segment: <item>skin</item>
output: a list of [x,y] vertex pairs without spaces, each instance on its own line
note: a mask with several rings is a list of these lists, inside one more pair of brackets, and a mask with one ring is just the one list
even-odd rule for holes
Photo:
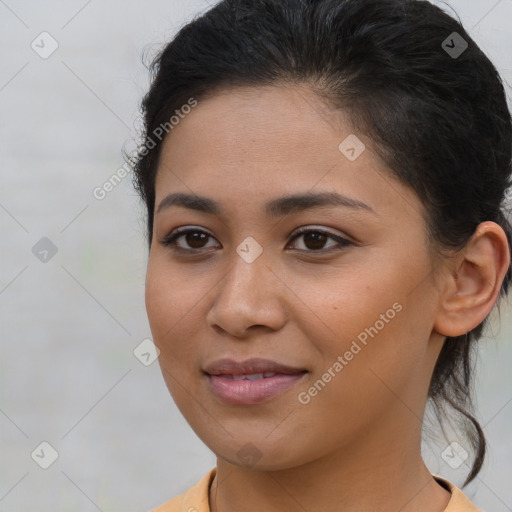
[[[337,147],[352,131],[346,114],[332,111],[305,85],[219,90],[190,112],[164,141],[156,181],[155,224],[146,278],[146,308],[164,379],[176,404],[195,432],[217,456],[217,474],[209,492],[210,508],[215,512],[308,510],[432,512],[444,510],[451,495],[432,478],[421,457],[421,427],[430,377],[446,336],[462,335],[480,323],[493,307],[510,259],[505,233],[493,222],[482,223],[464,251],[441,259],[427,241],[424,209],[415,193],[397,181],[373,151],[371,139],[362,133],[355,134],[367,147],[355,161],[349,161]],[[269,401],[249,406],[227,405],[212,394],[201,368],[222,356],[240,360],[258,356],[309,370],[304,381]],[[271,220],[264,213],[265,202],[290,194],[322,191],[342,194],[366,203],[373,211],[336,206],[294,212]],[[306,391],[350,348],[352,341],[397,302],[402,308],[307,405],[298,402],[298,393]],[[175,191],[205,196],[220,202],[224,214],[215,215],[175,206],[156,212],[161,200]],[[210,237],[199,243],[183,235],[177,242],[181,248],[200,252],[192,257],[160,242],[176,228],[187,226],[209,233]],[[318,245],[295,232],[302,226],[329,232],[353,242],[342,247],[330,237]],[[263,247],[262,255],[249,264],[235,250],[250,235]],[[236,453],[250,442],[257,455],[252,462],[243,460]]]

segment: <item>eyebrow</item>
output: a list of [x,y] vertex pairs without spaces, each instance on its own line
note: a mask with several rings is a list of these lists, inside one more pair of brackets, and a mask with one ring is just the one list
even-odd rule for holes
[[[270,201],[266,203],[264,211],[268,218],[273,218],[285,216],[290,214],[320,207],[335,206],[368,211],[369,212],[378,215],[369,205],[356,199],[352,198],[332,192],[328,192],[310,193],[287,195]],[[213,199],[202,196],[184,193],[173,193],[168,195],[160,202],[156,212],[157,214],[173,206],[181,207],[198,211],[208,214],[220,216],[224,213],[221,204]]]

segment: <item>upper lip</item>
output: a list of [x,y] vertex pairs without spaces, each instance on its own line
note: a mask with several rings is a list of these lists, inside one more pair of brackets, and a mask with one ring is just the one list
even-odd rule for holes
[[253,358],[243,361],[237,361],[230,359],[219,359],[206,366],[203,371],[210,375],[231,375],[235,376],[252,374],[267,373],[292,374],[305,373],[305,369],[292,367],[270,360],[258,358]]

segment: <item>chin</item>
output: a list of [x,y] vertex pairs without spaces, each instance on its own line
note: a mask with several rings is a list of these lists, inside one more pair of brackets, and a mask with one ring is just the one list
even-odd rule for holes
[[203,442],[212,450],[217,457],[235,466],[249,470],[264,471],[277,471],[289,469],[305,463],[295,447],[291,445],[289,437],[270,440],[263,435],[260,439],[253,436],[242,436],[238,438],[235,436],[225,438],[221,441],[209,442],[212,440],[202,438]]

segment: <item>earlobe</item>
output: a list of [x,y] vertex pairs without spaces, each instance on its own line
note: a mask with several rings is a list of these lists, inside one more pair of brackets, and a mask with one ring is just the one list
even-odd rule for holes
[[455,263],[449,275],[447,275],[443,293],[440,297],[439,311],[434,326],[435,331],[445,336],[454,337],[462,335],[472,330],[484,320],[495,304],[505,276],[510,264],[510,255],[507,238],[503,229],[495,222],[485,221],[478,226],[472,238],[454,261]]

